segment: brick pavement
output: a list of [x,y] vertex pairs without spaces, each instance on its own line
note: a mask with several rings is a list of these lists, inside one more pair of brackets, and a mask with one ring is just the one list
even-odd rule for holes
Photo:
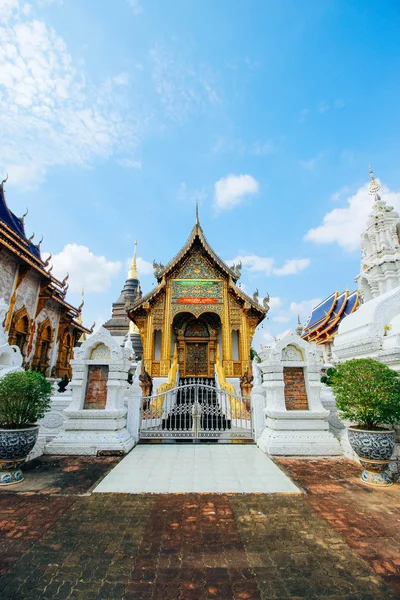
[[385,489],[368,487],[360,482],[361,467],[347,460],[307,460],[279,459],[277,462],[284,467],[293,480],[301,486],[307,493],[305,500],[333,529],[341,534],[350,548],[369,564],[375,573],[383,578],[397,591],[400,599],[400,484]]
[[[393,600],[400,596],[388,586],[368,558],[352,542],[358,542],[362,531],[366,531],[368,541],[373,538],[375,552],[384,553],[384,536],[389,530],[398,543],[398,523],[393,523],[394,507],[398,510],[398,492],[394,489],[389,508],[383,492],[378,492],[379,500],[374,500],[376,494],[357,483],[358,469],[341,461],[281,461],[308,493],[303,495],[223,494],[178,494],[162,495],[90,494],[91,480],[87,477],[85,492],[82,477],[76,491],[72,485],[62,492],[34,493],[0,492],[1,543],[4,574],[0,580],[0,600],[72,599],[177,600],[306,600]],[[362,522],[343,518],[344,513],[353,515],[357,507],[359,520],[370,514],[379,515],[379,523],[361,529]],[[81,460],[60,459],[59,468],[79,465]],[[352,526],[353,537],[339,527],[339,520]],[[99,459],[85,459],[82,464],[84,472],[91,460],[98,469]],[[349,472],[353,473],[354,481],[349,481]],[[326,468],[330,478],[325,483]],[[329,520],[327,512],[336,518]]]

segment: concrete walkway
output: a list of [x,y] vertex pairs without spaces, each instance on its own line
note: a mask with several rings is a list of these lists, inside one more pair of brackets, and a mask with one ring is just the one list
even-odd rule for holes
[[177,493],[188,492],[231,493],[299,493],[298,487],[263,453],[255,445],[217,444],[204,445],[188,444],[150,444],[137,446],[108,474],[94,490],[95,493]]

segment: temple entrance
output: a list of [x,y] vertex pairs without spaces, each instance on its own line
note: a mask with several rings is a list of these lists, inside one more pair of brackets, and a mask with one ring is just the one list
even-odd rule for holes
[[253,436],[252,416],[249,399],[230,393],[223,389],[217,387],[214,379],[198,378],[186,378],[181,380],[178,386],[160,394],[144,397],[141,409],[140,440],[159,439],[189,440],[196,442],[203,440],[227,441],[252,440]]
[[173,330],[178,351],[179,369],[181,379],[192,377],[213,379],[216,356],[216,349],[218,337],[221,326],[221,322],[218,315],[211,313],[205,313],[197,318],[190,313],[179,313],[175,318],[173,324]]

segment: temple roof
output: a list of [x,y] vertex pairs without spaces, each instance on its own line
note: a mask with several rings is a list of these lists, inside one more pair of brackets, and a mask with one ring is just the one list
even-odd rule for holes
[[24,217],[17,217],[9,208],[6,202],[4,190],[4,184],[6,180],[4,180],[0,185],[0,219],[9,229],[26,243],[27,250],[37,258],[41,260],[40,251],[40,245],[35,245],[32,241],[27,239],[25,231],[24,221]]
[[196,207],[196,222],[185,244],[175,257],[164,267],[160,271],[157,277],[159,284],[161,281],[190,250],[197,237],[204,249],[225,273],[231,277],[234,282],[238,281],[239,276],[230,268],[224,263],[210,246],[200,225],[198,217],[198,212]]
[[43,262],[40,252],[40,244],[34,244],[31,239],[28,239],[25,232],[24,219],[25,215],[21,218],[16,216],[9,208],[6,201],[4,190],[5,179],[0,184],[0,244],[7,248],[11,253],[19,258],[28,269],[32,267],[47,283],[46,285],[48,297],[64,307],[65,311],[69,314],[73,326],[80,330],[90,333],[91,331],[75,321],[80,314],[80,310],[64,300],[68,287],[66,286],[67,276],[62,283],[46,270],[50,261]]
[[228,266],[215,252],[211,247],[206,238],[202,228],[199,222],[197,208],[196,211],[196,221],[186,242],[182,248],[170,262],[165,267],[161,266],[156,274],[158,285],[152,290],[144,296],[136,299],[130,306],[130,310],[137,308],[158,295],[164,287],[166,277],[175,267],[191,250],[196,242],[199,242],[204,250],[217,265],[224,274],[228,276],[232,283],[232,287],[236,294],[243,300],[251,305],[251,307],[258,311],[265,316],[267,310],[252,298],[243,292],[239,287],[235,285],[240,275]]
[[347,289],[342,294],[336,292],[332,294],[313,309],[311,314],[305,326],[301,337],[308,341],[314,341],[319,345],[331,340],[337,334],[341,320],[357,309],[359,305],[359,294],[357,290],[351,293]]

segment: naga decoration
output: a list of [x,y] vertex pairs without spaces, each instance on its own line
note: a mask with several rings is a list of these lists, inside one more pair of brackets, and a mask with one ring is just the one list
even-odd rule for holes
[[20,219],[21,223],[24,224],[25,217],[27,216],[29,211],[28,212],[28,208],[27,208],[25,213],[24,213]]
[[63,280],[62,281],[61,285],[64,289],[66,285],[69,278],[69,274],[67,271],[67,274]]
[[257,303],[258,303],[259,293],[258,289],[257,288],[253,295],[253,301]]
[[48,274],[52,274],[51,273],[53,269],[53,265],[51,265],[47,272]]
[[6,173],[6,178],[2,180],[1,184],[0,185],[0,186],[3,191],[4,183],[6,183],[8,180],[8,173]]
[[52,257],[52,256],[51,252],[48,257],[44,263],[44,267],[47,267],[49,264]]
[[154,275],[157,279],[159,277],[164,269],[165,268],[163,264],[159,263],[157,263],[154,259],[153,261]]
[[69,288],[69,284],[68,284],[64,287],[63,291],[64,295],[65,296]]
[[141,368],[141,372],[139,376],[139,384],[142,390],[142,393],[143,397],[150,396],[152,392],[152,379],[149,374],[146,370],[145,367],[143,359],[142,361]]
[[36,246],[39,251],[41,244],[42,243],[44,238],[43,233],[42,236],[40,240]]
[[83,298],[78,308],[78,312],[81,313],[84,305],[84,300]]
[[269,306],[270,298],[269,294],[267,294],[263,299],[263,308],[268,312],[270,309],[270,304]]
[[[248,399],[250,398],[251,390],[253,386],[253,376],[250,371],[248,368],[240,378],[240,383],[241,395],[246,398]],[[249,402],[250,401],[246,402],[246,407],[248,411],[250,408]]]
[[97,322],[93,322],[93,323],[90,329],[90,333],[93,333],[96,323]]
[[242,262],[240,261],[236,264],[234,263],[230,268],[235,274],[238,279],[240,278],[241,274],[242,266]]
[[28,242],[32,242],[35,236],[35,231],[28,240]]

